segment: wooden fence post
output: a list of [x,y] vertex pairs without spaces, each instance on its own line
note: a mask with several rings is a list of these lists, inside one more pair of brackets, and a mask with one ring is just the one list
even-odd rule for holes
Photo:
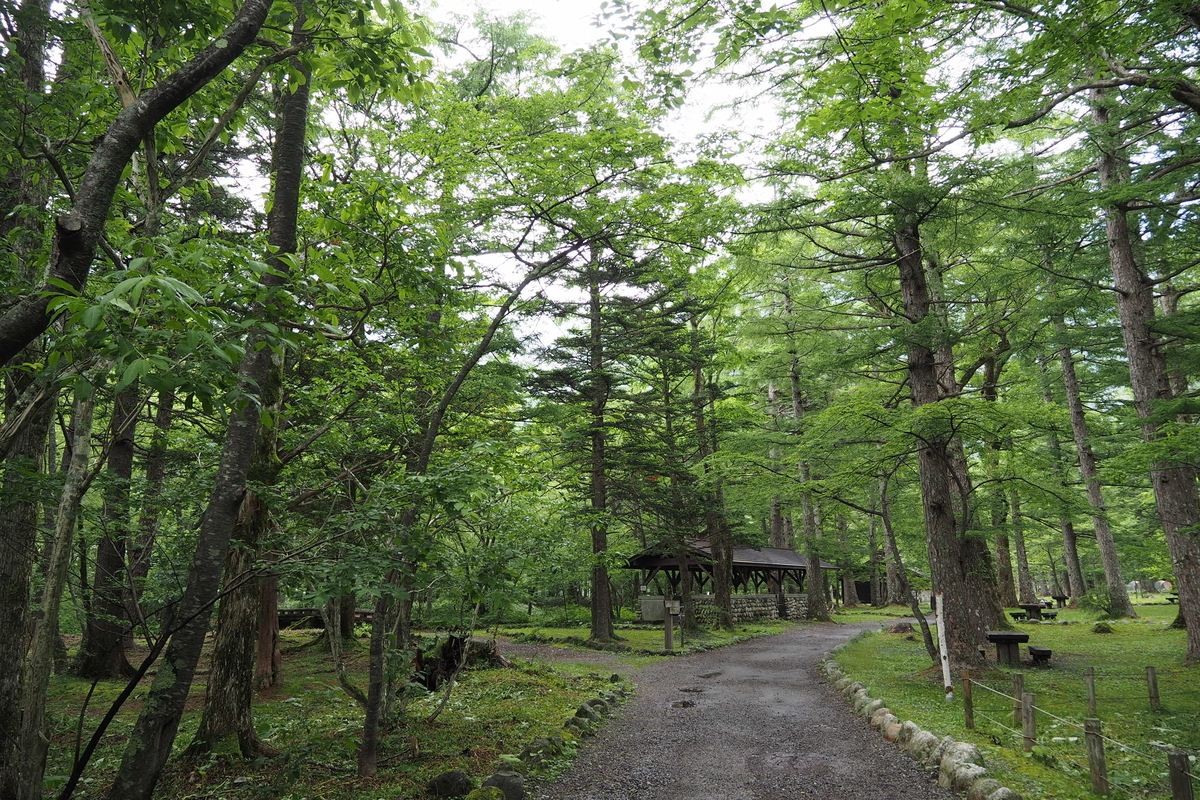
[[1172,800],[1195,800],[1192,781],[1189,771],[1190,765],[1188,755],[1182,752],[1168,754],[1168,762],[1170,778],[1171,794]]
[[1036,742],[1036,722],[1034,706],[1034,695],[1030,693],[1022,693],[1022,718],[1023,746],[1024,752],[1031,752],[1033,747]]
[[1090,772],[1094,791],[1102,795],[1107,795],[1109,791],[1105,759],[1104,744],[1101,734],[1101,723],[1099,719],[1087,717],[1084,721],[1084,726]]
[[1155,666],[1146,666],[1146,674],[1149,696],[1151,710],[1156,712],[1161,711],[1161,706]]
[[967,729],[972,730],[975,728],[974,721],[972,693],[971,674],[970,670],[962,672],[962,688],[964,708],[965,725]]
[[1085,679],[1087,694],[1088,716],[1093,718],[1098,716],[1097,709],[1095,682],[1095,668],[1092,666],[1088,666],[1085,671]]
[[1017,673],[1013,675],[1013,701],[1014,725],[1020,725],[1022,722],[1022,696],[1024,693],[1024,673]]

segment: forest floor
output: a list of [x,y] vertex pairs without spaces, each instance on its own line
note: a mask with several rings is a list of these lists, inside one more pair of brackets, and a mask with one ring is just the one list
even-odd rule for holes
[[[643,648],[662,631],[630,631],[626,639],[642,652],[613,653],[500,636],[499,648],[514,666],[471,670],[461,678],[437,719],[429,719],[444,699],[441,692],[414,697],[406,708],[403,723],[382,741],[380,773],[375,779],[356,778],[356,755],[362,728],[361,709],[339,687],[327,647],[314,643],[316,631],[286,631],[282,684],[255,697],[254,715],[260,736],[282,755],[247,761],[228,748],[191,765],[175,761],[156,796],[162,800],[366,800],[425,797],[425,783],[436,774],[457,767],[478,780],[513,763],[524,746],[537,738],[560,735],[567,740],[564,755],[543,763],[527,782],[535,800],[701,800],[769,800],[786,797],[842,798],[949,798],[928,780],[923,771],[865,725],[815,672],[821,654],[899,614],[899,610],[844,609],[837,625],[804,623],[737,632],[761,637],[722,647],[700,635],[691,644],[712,649],[674,658],[652,655]],[[1116,635],[1095,637],[1080,612],[1063,612],[1071,625],[1028,626],[1037,640],[1055,649],[1052,670],[1024,670],[1042,705],[1050,704],[1065,718],[1084,695],[1077,681],[1085,663],[1097,663],[1105,731],[1124,739],[1137,728],[1139,750],[1152,752],[1164,742],[1197,748],[1195,720],[1200,714],[1193,669],[1181,669],[1182,633],[1165,628],[1170,609],[1147,608],[1139,621],[1114,624]],[[937,734],[970,739],[962,724],[962,703],[946,704],[921,643],[901,634],[861,637],[837,654],[845,669],[902,716]],[[1046,726],[1045,744],[1026,757],[995,755],[1007,731],[984,729],[974,736],[1025,797],[1072,798],[1085,796],[1088,783],[1063,747],[1077,747],[1073,731]],[[123,684],[96,684],[56,674],[51,689],[51,719],[55,727],[46,796],[54,797],[79,742],[85,743]],[[117,717],[74,798],[102,798],[146,691],[144,683]],[[591,738],[577,739],[561,727],[583,701],[632,683],[637,691]],[[1111,753],[1110,770],[1125,797],[1154,797],[1141,789],[1161,782],[1161,768],[1148,776],[1129,767],[1134,755]],[[207,674],[202,668],[176,742],[177,753],[189,744],[196,727]],[[1152,714],[1146,707],[1144,664],[1157,664],[1164,708]],[[366,646],[348,650],[344,660],[354,682],[365,684]],[[1004,721],[996,702],[976,693],[982,714]],[[1006,668],[981,677],[1001,689],[1014,671]]]

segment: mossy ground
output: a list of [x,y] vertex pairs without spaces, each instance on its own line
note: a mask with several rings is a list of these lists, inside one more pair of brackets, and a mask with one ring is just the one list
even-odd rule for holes
[[[286,631],[283,685],[257,696],[254,707],[256,726],[264,743],[280,751],[279,757],[244,760],[232,742],[201,762],[185,766],[174,760],[155,797],[206,800],[233,798],[284,800],[367,800],[424,797],[425,782],[443,771],[460,767],[478,780],[508,765],[532,739],[554,735],[570,738],[560,727],[582,702],[612,689],[611,673],[586,664],[536,665],[516,659],[514,668],[476,669],[463,674],[441,715],[432,723],[424,721],[442,699],[439,692],[414,700],[407,709],[408,724],[391,732],[382,741],[378,777],[369,780],[356,778],[357,754],[362,728],[362,710],[339,687],[331,658],[324,647],[299,647],[315,637],[312,631]],[[84,715],[79,712],[92,683],[55,675],[50,700],[55,742],[48,771],[48,795],[68,775],[81,715],[84,743],[124,684],[98,682]],[[101,798],[121,757],[128,732],[144,702],[146,682],[135,693],[118,716],[90,766],[76,798]],[[189,744],[197,726],[205,673],[200,674],[176,742],[176,755]],[[353,681],[366,686],[366,645],[348,651],[346,659]],[[543,763],[542,772],[548,776],[563,768],[574,749],[569,741],[565,757]]]
[[[909,719],[938,735],[973,742],[984,751],[996,777],[1027,798],[1046,800],[1080,800],[1093,797],[1082,733],[1075,727],[1087,714],[1085,672],[1089,665],[1096,671],[1097,711],[1105,735],[1152,758],[1148,759],[1108,743],[1107,758],[1112,797],[1167,798],[1165,747],[1172,745],[1195,753],[1200,747],[1200,667],[1184,668],[1185,632],[1167,628],[1177,609],[1166,605],[1138,605],[1139,620],[1113,621],[1114,634],[1093,634],[1094,616],[1076,611],[1060,610],[1058,624],[1018,624],[1016,629],[1030,633],[1029,643],[1052,648],[1053,655],[1049,669],[996,667],[974,678],[999,692],[1012,695],[1014,673],[1023,673],[1026,691],[1035,694],[1035,704],[1065,722],[1041,713],[1038,720],[1038,743],[1032,755],[1023,754],[1011,701],[976,685],[974,692],[976,730],[966,730],[960,689],[952,703],[944,700],[940,672],[932,667],[918,635],[882,634],[863,637],[836,653],[847,675],[867,686],[871,696],[881,698],[901,720]],[[1150,710],[1145,667],[1156,667],[1162,711]],[[1028,661],[1024,645],[1021,656]]]

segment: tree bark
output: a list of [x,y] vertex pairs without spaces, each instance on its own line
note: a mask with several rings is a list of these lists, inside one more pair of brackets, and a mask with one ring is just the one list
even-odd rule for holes
[[[956,479],[952,429],[935,418],[921,421],[918,433],[918,463],[932,582],[935,590],[942,593],[949,656],[953,670],[982,665],[978,645],[983,642],[991,612],[989,600],[982,595],[978,561],[959,532],[959,521],[956,517]],[[915,222],[899,219],[893,234],[905,317],[908,324],[908,377],[913,405],[918,409],[938,403],[942,398],[935,357],[936,336],[921,327],[931,315],[930,295],[923,262],[919,228]]]
[[281,684],[282,664],[278,610],[278,577],[269,564],[273,564],[278,558],[274,553],[267,553],[261,559],[267,572],[258,579],[259,602],[258,600],[257,640],[255,647],[255,660],[253,682],[253,690],[260,691]]
[[602,308],[597,257],[594,253],[589,271],[589,360],[591,389],[592,393],[589,426],[590,449],[589,482],[592,521],[591,528],[592,557],[591,584],[591,618],[589,638],[595,641],[611,641],[615,638],[612,623],[612,604],[607,567],[603,561],[607,552],[608,523],[606,429],[605,417],[609,392],[608,377],[605,371]]
[[[21,790],[22,710],[28,617],[41,504],[31,477],[40,471],[57,391],[34,386],[39,377],[18,369],[5,374],[4,393],[5,425],[12,423],[18,400],[30,389],[36,398],[23,424],[19,424],[0,459],[0,640],[7,645],[0,648],[0,800],[16,800]],[[40,280],[39,252],[43,228],[38,211],[45,207],[51,182],[42,164],[26,163],[0,176],[0,241],[9,242],[22,282],[32,286]],[[15,88],[21,99],[14,105],[22,117],[31,113],[23,98],[43,96],[50,10],[50,0],[22,0],[14,16],[17,29],[0,70],[18,78]],[[42,363],[43,354],[30,337],[21,359],[29,363]],[[2,297],[0,303],[7,305],[11,298]],[[24,213],[21,209],[34,209],[35,213]]]
[[[1142,438],[1150,443],[1163,437],[1153,416],[1158,402],[1172,399],[1173,395],[1161,347],[1152,329],[1154,317],[1153,284],[1142,272],[1135,260],[1127,210],[1120,201],[1105,203],[1103,208],[1109,257],[1117,296],[1117,304],[1137,414],[1142,421]],[[1196,489],[1197,469],[1188,463],[1160,459],[1151,465],[1151,478],[1160,523],[1164,530],[1178,586],[1180,613],[1187,630],[1186,663],[1200,662],[1200,539],[1197,535],[1197,526],[1200,522],[1200,502]],[[1123,143],[1111,126],[1109,111],[1103,90],[1093,90],[1091,97],[1096,130],[1093,137],[1099,150],[1097,165],[1101,188],[1110,189],[1125,184],[1125,163],[1121,155]]]
[[[917,597],[908,580],[892,522],[888,479],[880,478],[879,485],[881,520],[884,530],[889,553],[889,564],[894,564],[896,573],[895,600],[907,603],[922,632],[923,643],[931,660],[936,664],[940,661],[938,651],[924,613],[920,607]],[[890,587],[889,596],[894,591]]]
[[[1081,477],[1084,483],[1092,517],[1097,546],[1101,557],[1111,612],[1118,616],[1132,618],[1136,616],[1126,589],[1121,567],[1106,509],[1095,455],[1090,443],[1091,439],[1080,391],[1073,354],[1065,342],[1058,350],[1065,395]],[[1055,326],[1061,338],[1065,333],[1065,322],[1056,319]]]
[[[213,641],[210,672],[201,718],[196,735],[187,750],[187,756],[194,759],[206,754],[225,740],[236,737],[241,754],[247,759],[276,753],[262,743],[254,726],[252,706],[258,639],[260,581],[253,573],[257,564],[260,546],[270,527],[269,511],[260,494],[261,488],[273,486],[277,481],[281,466],[277,453],[277,424],[260,427],[246,492],[232,537],[225,568],[226,586],[219,608],[216,634]],[[260,403],[278,422],[282,404],[282,356],[277,356],[271,366],[269,376],[260,388]],[[281,116],[281,125],[287,114],[286,110]]]
[[839,536],[840,562],[842,562],[841,577],[843,607],[855,607],[859,605],[856,585],[852,568],[848,566],[849,558],[849,534],[847,522],[844,515],[838,514],[835,522]]
[[[713,593],[718,615],[717,624],[728,631],[734,628],[732,609],[733,548],[731,531],[725,511],[723,487],[719,475],[715,475],[707,459],[716,453],[718,444],[712,426],[708,424],[707,417],[710,397],[709,384],[705,377],[702,362],[698,359],[692,363],[692,391],[694,422],[700,460],[704,461],[703,470],[708,487],[704,516],[705,529],[713,561]],[[690,325],[694,353],[701,353],[699,320],[693,316]]]
[[139,516],[138,533],[129,550],[128,563],[128,587],[129,591],[127,617],[134,626],[142,626],[144,635],[149,639],[150,635],[141,606],[141,597],[145,582],[150,570],[154,543],[156,537],[163,504],[162,497],[166,476],[168,434],[171,428],[174,412],[175,396],[173,391],[165,390],[159,393],[153,434],[144,467],[145,495]]
[[[269,380],[276,361],[273,348],[267,338],[256,335],[249,340],[239,368],[238,387],[246,401],[232,413],[212,494],[201,522],[197,547],[189,572],[184,595],[172,619],[174,631],[143,711],[136,723],[109,795],[110,800],[149,800],[169,756],[199,658],[219,588],[230,541],[246,492],[246,481],[256,451],[262,408],[252,399]],[[282,93],[280,116],[273,157],[274,186],[272,207],[268,217],[269,270],[260,279],[270,289],[284,286],[289,268],[282,256],[296,252],[299,194],[303,180],[304,148],[310,80],[303,76]]]
[[[1080,596],[1085,592],[1078,549],[1077,536],[1074,525],[1070,506],[1065,499],[1060,504],[1060,526],[1063,542],[1063,554],[1067,575],[1067,593],[1070,607],[1075,607]],[[1052,431],[1047,437],[1047,444],[1058,479],[1058,490],[1065,497],[1071,492],[1066,475],[1067,469],[1062,448],[1057,433]],[[1043,384],[1043,399],[1048,405],[1055,402],[1051,391],[1046,359],[1039,359]]]
[[81,501],[91,481],[88,465],[91,450],[95,397],[94,392],[75,401],[72,417],[73,441],[69,445],[70,458],[65,473],[40,609],[36,614],[32,647],[26,667],[24,708],[25,712],[21,734],[23,745],[19,797],[23,800],[41,800],[47,751],[50,743],[50,728],[46,715],[47,694],[56,644],[61,641],[58,622],[61,598],[69,571],[72,552],[72,542]]
[[1009,491],[1010,507],[1010,516],[1012,536],[1016,551],[1019,594],[1021,603],[1031,604],[1037,601],[1037,597],[1029,565],[1024,533],[1024,518],[1021,512],[1020,498],[1014,487]]
[[78,677],[96,679],[118,679],[131,677],[134,671],[126,656],[124,642],[131,628],[127,616],[125,570],[126,545],[130,536],[129,489],[133,471],[135,431],[141,400],[137,385],[133,383],[115,397],[110,424],[110,439],[107,468],[109,482],[104,500],[102,533],[93,570],[91,600],[86,617],[82,639],[73,670]]

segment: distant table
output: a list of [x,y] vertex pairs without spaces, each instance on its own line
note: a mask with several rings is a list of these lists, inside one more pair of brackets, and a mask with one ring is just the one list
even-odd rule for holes
[[1052,598],[1056,603],[1058,608],[1063,608],[1066,606],[1066,602],[1069,598],[1069,596],[1061,595],[1053,595]]
[[1018,604],[1021,608],[1025,610],[1030,621],[1039,621],[1042,619],[1041,612],[1044,607],[1042,603],[1040,602],[1033,604]]
[[1020,665],[1019,645],[1028,642],[1030,637],[1028,633],[1013,631],[989,631],[985,633],[989,642],[995,644],[997,648],[997,660],[999,664]]

